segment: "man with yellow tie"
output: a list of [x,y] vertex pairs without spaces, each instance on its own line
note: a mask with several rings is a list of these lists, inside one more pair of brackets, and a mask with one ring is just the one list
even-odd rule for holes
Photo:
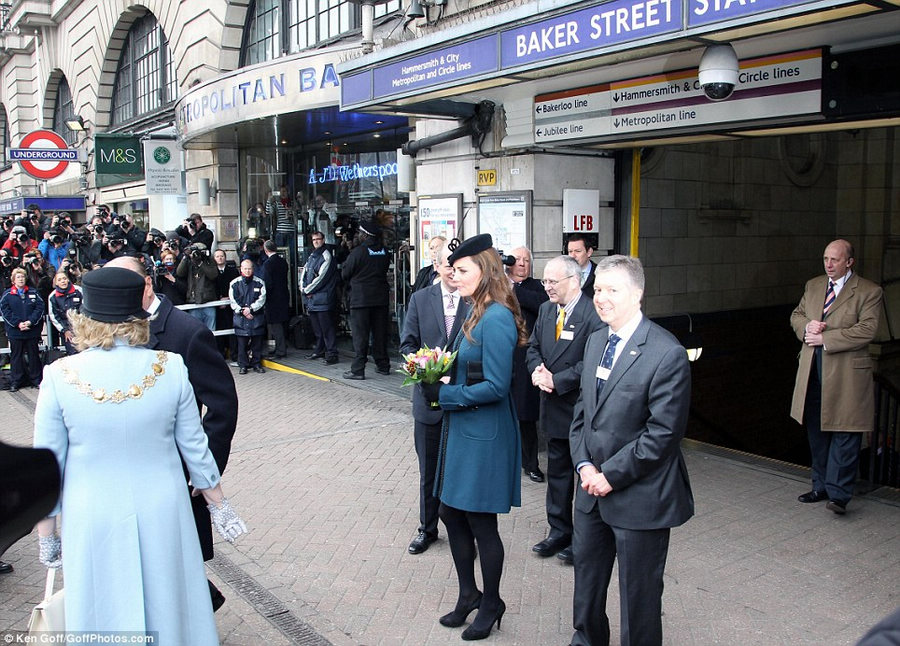
[[575,483],[575,473],[569,446],[569,431],[579,390],[584,349],[588,337],[604,325],[596,313],[590,298],[583,296],[580,283],[581,271],[576,260],[568,256],[560,256],[550,260],[545,266],[543,284],[550,300],[541,306],[528,346],[526,360],[533,384],[541,390],[540,423],[546,437],[548,458],[546,508],[550,529],[548,537],[532,547],[533,551],[543,558],[556,554],[563,562],[572,564],[571,544],[573,528],[572,508]]

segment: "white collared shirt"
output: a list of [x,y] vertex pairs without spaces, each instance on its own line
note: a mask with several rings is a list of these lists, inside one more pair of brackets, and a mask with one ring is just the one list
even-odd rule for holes
[[[461,297],[457,291],[452,292],[447,289],[443,282],[441,282],[441,294],[443,311],[445,317],[454,316],[455,318]],[[448,307],[448,300],[447,296],[453,294],[453,308]]]
[[610,327],[609,334],[615,333],[620,339],[616,346],[613,361],[613,367],[618,359],[628,341],[635,332],[643,318],[642,312],[638,310],[637,314],[617,331],[613,332]]

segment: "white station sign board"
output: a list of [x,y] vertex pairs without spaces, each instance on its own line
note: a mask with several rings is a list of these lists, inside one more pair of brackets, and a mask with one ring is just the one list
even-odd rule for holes
[[535,143],[540,143],[597,138],[631,138],[635,135],[675,129],[699,129],[710,125],[770,119],[793,115],[814,114],[821,112],[822,50],[815,49],[740,61],[739,82],[730,98],[719,102],[710,101],[700,87],[697,69],[672,72],[536,96],[534,100]]

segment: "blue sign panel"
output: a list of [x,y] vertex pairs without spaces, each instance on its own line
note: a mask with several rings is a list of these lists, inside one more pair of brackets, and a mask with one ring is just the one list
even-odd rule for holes
[[78,149],[61,149],[55,148],[49,149],[27,148],[8,148],[8,159],[11,161],[55,161],[78,162]]
[[501,64],[504,69],[635,40],[675,32],[683,28],[682,5],[681,0],[617,0],[559,16],[501,33]]
[[27,205],[36,204],[45,212],[76,211],[85,211],[85,199],[83,196],[63,197],[30,197],[17,197],[0,200],[0,215],[17,214],[26,208]]
[[749,16],[773,10],[783,9],[812,2],[814,0],[689,0],[688,24],[689,28],[706,25],[721,21]]
[[413,90],[456,82],[497,70],[498,66],[496,38],[495,34],[380,67],[374,70],[373,98],[377,99]]
[[368,71],[350,76],[345,76],[341,77],[341,105],[351,105],[362,102],[367,101],[371,99],[371,73]]

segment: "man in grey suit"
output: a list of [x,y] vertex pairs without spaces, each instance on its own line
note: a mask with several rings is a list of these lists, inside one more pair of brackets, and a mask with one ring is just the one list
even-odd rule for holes
[[546,508],[550,531],[547,537],[531,549],[543,558],[555,554],[565,563],[572,564],[571,544],[573,531],[572,507],[575,481],[569,442],[569,432],[579,391],[585,344],[592,333],[604,326],[594,310],[591,300],[583,295],[580,286],[581,270],[576,260],[568,256],[560,256],[550,260],[545,266],[542,283],[550,301],[541,304],[528,346],[526,360],[532,383],[540,389],[540,425],[547,439],[547,481]]
[[682,525],[694,514],[693,498],[680,444],[686,429],[690,400],[690,372],[685,350],[671,334],[642,316],[641,306],[644,284],[643,269],[639,259],[618,255],[603,258],[596,266],[593,303],[599,316],[609,327],[593,333],[586,344],[580,391],[570,432],[571,455],[581,482],[575,501],[573,549],[575,570],[572,646],[608,646],[611,635],[605,604],[614,561],[618,557],[621,621],[620,635],[622,646],[652,646],[662,644],[662,603],[663,579],[671,527]]
[[[450,251],[446,244],[438,251],[437,260],[440,282],[414,292],[411,297],[401,337],[400,350],[402,354],[414,353],[424,346],[446,348],[451,347],[468,313],[468,305],[464,302],[451,284],[453,269],[447,261]],[[438,512],[440,501],[433,493],[440,440],[443,412],[439,409],[433,409],[425,399],[421,386],[415,385],[413,393],[414,441],[419,463],[420,485],[420,522],[417,534],[407,549],[412,555],[424,552],[438,538]]]

